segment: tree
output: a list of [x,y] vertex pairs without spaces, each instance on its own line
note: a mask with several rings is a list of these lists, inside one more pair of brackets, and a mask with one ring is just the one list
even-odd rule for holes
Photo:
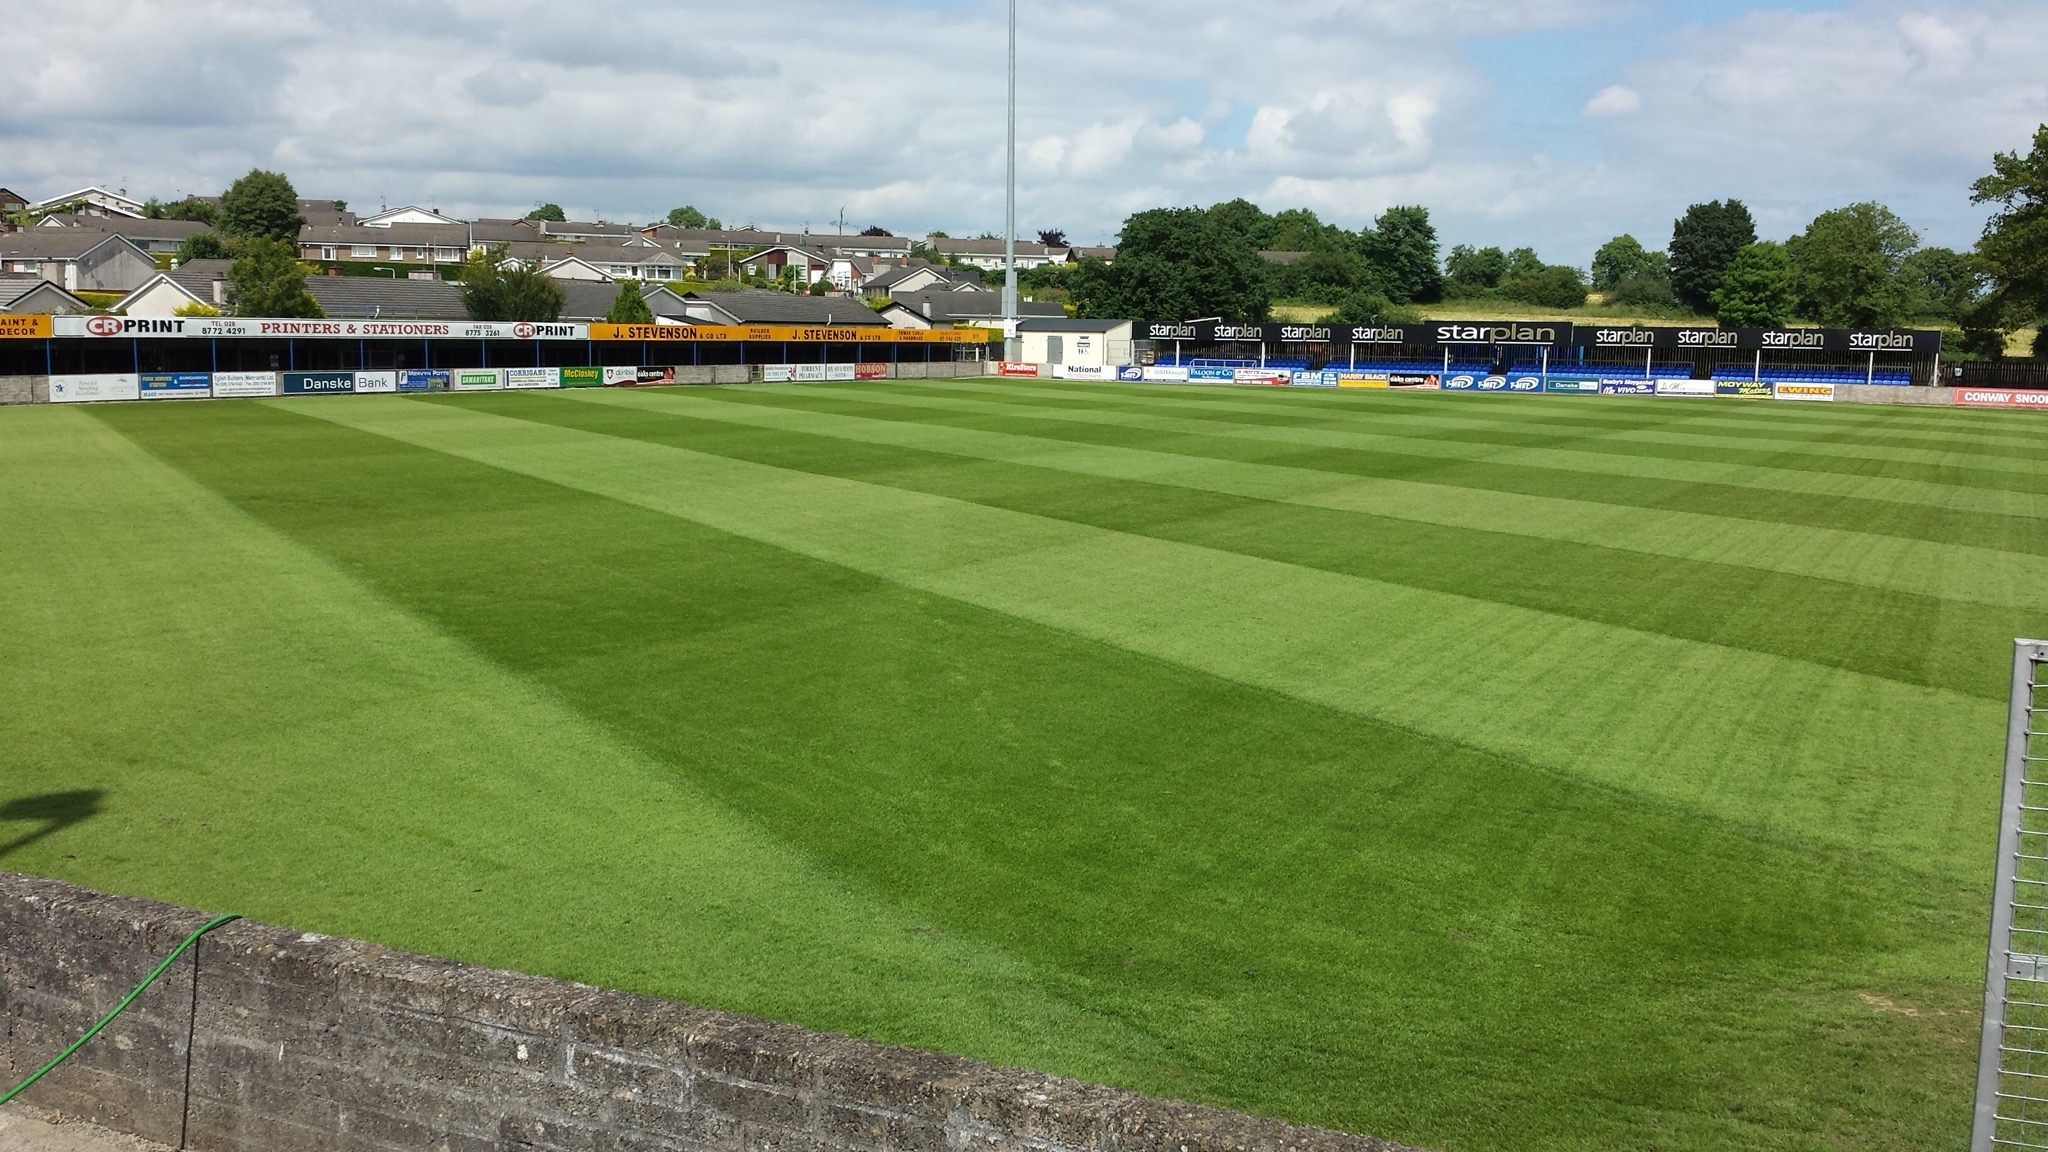
[[531,221],[563,222],[567,219],[564,209],[559,205],[551,202],[542,204],[525,215],[523,219]]
[[1263,321],[1270,307],[1271,288],[1264,262],[1255,243],[1230,221],[1231,214],[1192,208],[1144,210],[1125,219],[1114,265],[1085,260],[1069,275],[1070,297],[1083,316],[1189,319],[1213,315],[1236,321]]
[[1271,249],[1276,230],[1271,217],[1258,206],[1241,197],[1233,200],[1212,205],[1208,210],[1208,214],[1216,225],[1226,232],[1233,233],[1250,242],[1255,249]]
[[666,222],[674,227],[696,229],[721,229],[720,222],[690,205],[670,209],[666,217]]
[[1603,293],[1610,304],[1663,304],[1672,301],[1667,259],[1663,253],[1647,251],[1632,235],[1624,234],[1611,239],[1597,251],[1591,265],[1591,284],[1594,289]]
[[1830,325],[1850,327],[1878,327],[1896,325],[1910,318],[1913,298],[1901,273],[1904,260],[1917,247],[1918,235],[1889,209],[1873,202],[1865,202],[1822,213],[1786,245],[1796,275],[1800,311],[1811,319]]
[[1928,247],[1912,252],[1901,264],[1901,273],[1906,283],[1912,315],[1925,316],[1958,323],[1974,311],[1989,289],[1988,279],[1979,258],[1973,253],[1960,253],[1944,247]]
[[181,241],[176,253],[176,262],[181,265],[197,259],[231,259],[235,255],[232,246],[217,234],[209,231],[195,232]]
[[1507,298],[1544,307],[1561,309],[1579,307],[1585,303],[1588,292],[1584,275],[1575,266],[1539,264],[1513,272],[1502,281],[1498,293]]
[[176,202],[163,203],[152,198],[144,204],[144,216],[153,219],[169,219],[194,221],[214,225],[219,212],[215,204],[189,196]]
[[870,226],[862,231],[858,234],[863,237],[892,237],[894,234],[879,226]]
[[1670,285],[1680,302],[1701,313],[1711,306],[1711,293],[1719,285],[1720,277],[1738,251],[1757,240],[1754,221],[1748,209],[1737,199],[1691,205],[1675,223],[1668,251]]
[[1037,232],[1039,243],[1047,248],[1061,248],[1068,247],[1064,231],[1060,229],[1046,229]]
[[463,304],[471,318],[480,321],[515,321],[550,322],[558,319],[565,302],[564,289],[551,278],[529,268],[500,266],[492,254],[480,250],[470,256],[463,268]]
[[655,322],[655,318],[642,292],[640,282],[628,279],[620,281],[618,290],[605,316],[605,322],[617,324],[651,324]]
[[216,224],[222,233],[240,239],[266,238],[295,243],[304,221],[299,212],[295,189],[283,174],[253,169],[228,187],[221,197]]
[[1443,296],[1443,278],[1438,266],[1438,239],[1425,206],[1397,206],[1387,209],[1374,222],[1372,230],[1362,238],[1361,245],[1372,278],[1392,303],[1435,302]]
[[296,245],[290,240],[265,236],[245,236],[238,241],[230,276],[236,313],[242,316],[296,318],[320,318],[325,313],[307,291],[305,269],[296,260]]
[[1722,325],[1729,327],[1774,327],[1783,325],[1791,317],[1796,301],[1794,269],[1784,247],[1776,242],[1765,241],[1744,246],[1725,269],[1711,301],[1715,314]]
[[[1972,203],[1998,205],[1988,221],[1975,249],[1992,281],[1999,306],[2029,318],[2048,317],[2048,123],[2037,128],[2030,153],[2023,157],[2016,152],[1994,154],[1992,172],[1972,183]],[[2035,351],[2038,357],[2043,344],[2037,336]]]
[[1445,262],[1448,287],[1457,295],[1470,295],[1497,288],[1507,271],[1507,257],[1501,248],[1491,246],[1477,250],[1467,245],[1456,245]]

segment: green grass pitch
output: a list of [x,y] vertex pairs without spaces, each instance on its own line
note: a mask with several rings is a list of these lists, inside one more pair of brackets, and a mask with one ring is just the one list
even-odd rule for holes
[[0,410],[0,867],[479,962],[610,985],[1454,1150],[1919,1148],[1959,1146],[1968,1126],[2010,638],[2048,628],[2048,423],[2036,414],[1738,402],[1344,393],[968,380],[812,386],[52,407]]

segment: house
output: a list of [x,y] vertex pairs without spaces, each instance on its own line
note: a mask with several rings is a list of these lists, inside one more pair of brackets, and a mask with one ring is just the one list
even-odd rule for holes
[[307,277],[306,289],[329,318],[431,320],[461,320],[469,318],[462,301],[462,284],[438,279],[421,280],[378,276],[328,275]]
[[863,303],[843,297],[818,297],[763,290],[748,290],[728,293],[692,292],[683,296],[689,321],[693,323],[723,325],[753,324],[886,327],[886,322]]
[[620,243],[632,238],[646,239],[638,227],[628,224],[613,224],[604,222],[552,221],[534,221],[539,225],[541,236],[546,239],[577,241],[600,241],[612,243]]
[[543,239],[539,222],[535,221],[488,218],[483,218],[469,223],[468,228],[471,249],[514,243],[537,243]]
[[813,245],[833,254],[877,260],[900,264],[910,260],[913,243],[908,237],[852,235],[814,235],[808,238]]
[[306,225],[300,229],[298,244],[301,259],[310,261],[375,260],[419,264],[460,264],[471,250],[468,226],[459,222],[452,224],[411,223]]
[[232,260],[191,260],[171,270],[157,273],[113,306],[112,311],[135,317],[166,317],[176,315],[180,309],[199,304],[224,310],[229,302],[228,284]]
[[1132,322],[1128,320],[1053,318],[1032,317],[1018,320],[1018,331],[1023,361],[1042,364],[1098,367],[1127,365],[1131,359]]
[[93,311],[92,305],[56,284],[37,276],[27,275],[0,275],[0,313],[45,313],[55,315],[77,315]]
[[688,261],[682,255],[637,238],[631,243],[616,244],[589,242],[571,244],[544,242],[517,242],[503,246],[505,258],[559,279],[607,281],[622,279],[649,281],[680,281],[688,267]]
[[960,269],[932,265],[919,260],[911,265],[893,268],[870,277],[862,288],[865,294],[872,298],[890,297],[935,288],[965,289],[982,287],[977,273],[968,273]]
[[78,228],[35,228],[0,234],[0,273],[33,274],[63,286],[67,291],[131,291],[157,272],[154,259],[136,243],[121,235]]
[[[966,326],[1001,327],[1002,321],[1002,293],[972,286],[963,289],[931,288],[919,292],[895,294],[889,304],[877,311],[893,328],[935,328]],[[1019,300],[1018,308],[1019,317],[1065,317],[1065,309],[1059,303]]]
[[1117,249],[1113,246],[1077,246],[1069,249],[1069,262],[1077,262],[1082,259],[1096,259],[1108,263],[1113,263]]
[[30,203],[24,208],[28,213],[39,214],[74,207],[86,214],[102,216],[112,215],[133,218],[143,218],[144,203],[127,196],[124,189],[118,192],[110,191],[98,186],[90,186],[61,195]]
[[10,215],[25,212],[29,203],[26,199],[6,188],[0,186],[0,214]]
[[[1005,267],[1005,242],[999,238],[958,239],[946,237],[932,237],[926,242],[933,250],[959,263],[986,269],[999,270]],[[1017,240],[1015,244],[1016,268],[1023,269],[1066,263],[1069,249],[1062,247],[1050,247],[1040,243]]]
[[[362,227],[385,228],[401,225],[450,226],[467,226],[467,222],[432,210],[411,205],[396,208],[385,208],[374,214],[358,218],[354,223]],[[306,215],[302,207],[301,215]]]
[[814,249],[792,244],[775,244],[741,258],[739,264],[746,274],[779,278],[787,270],[793,270],[799,283],[808,285],[828,276],[832,269],[834,258]]
[[[618,292],[618,283],[583,280],[565,280],[560,283],[566,296],[560,319],[564,321],[601,321],[607,315]],[[639,287],[642,297],[659,322],[689,322],[685,297],[663,284],[641,283]]]
[[131,218],[120,216],[95,216],[66,213],[53,213],[38,221],[37,228],[82,228],[90,231],[118,234],[126,237],[149,253],[174,254],[186,239],[197,233],[212,231],[210,225],[197,221],[169,219]]

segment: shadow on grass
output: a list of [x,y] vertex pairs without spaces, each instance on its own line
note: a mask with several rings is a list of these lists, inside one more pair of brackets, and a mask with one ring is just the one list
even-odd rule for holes
[[0,842],[0,859],[41,839],[99,814],[104,793],[101,789],[84,789],[16,798],[0,806],[0,822],[38,822],[41,826],[15,838]]

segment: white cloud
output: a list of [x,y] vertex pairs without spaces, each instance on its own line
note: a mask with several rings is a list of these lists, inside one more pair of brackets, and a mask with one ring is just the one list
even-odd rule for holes
[[1615,84],[1602,89],[1585,106],[1585,113],[1596,116],[1617,116],[1637,112],[1642,106],[1641,96],[1636,90],[1625,85]]

